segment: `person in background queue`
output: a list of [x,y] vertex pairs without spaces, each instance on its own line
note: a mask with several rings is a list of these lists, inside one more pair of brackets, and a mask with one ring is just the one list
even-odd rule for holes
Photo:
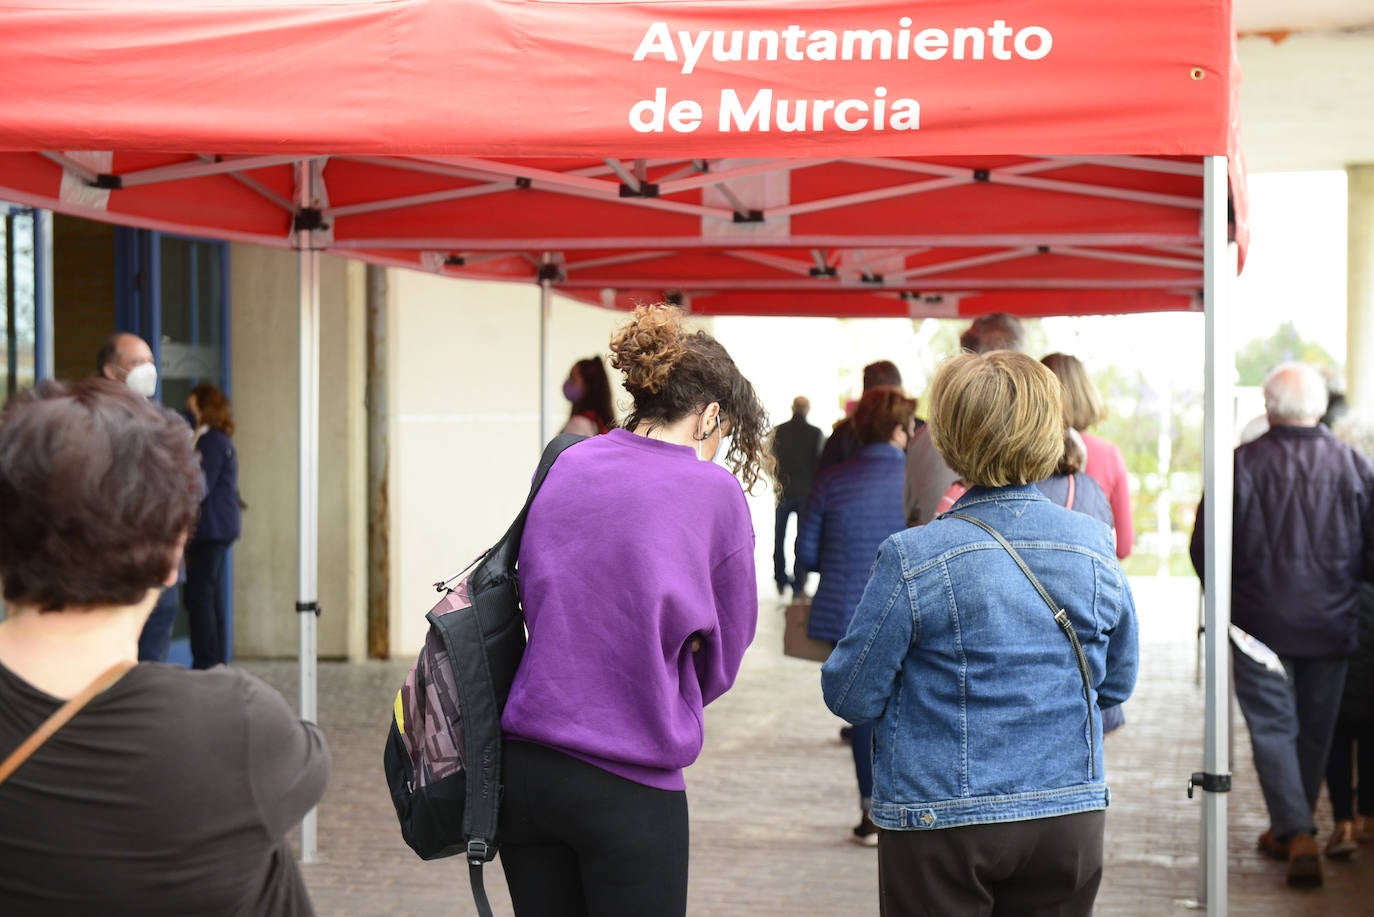
[[[835,424],[822,452],[818,467],[818,472],[828,469],[851,459],[863,445],[854,429],[853,417],[846,417]],[[883,360],[868,364],[863,368],[862,383],[864,393],[876,386],[902,387],[902,376],[896,365],[890,361]]]
[[233,442],[234,424],[229,400],[216,386],[201,383],[188,395],[187,408],[195,422],[195,445],[201,460],[205,483],[205,493],[196,527],[186,550],[186,580],[183,591],[183,601],[187,609],[193,668],[203,669],[227,662],[226,614],[222,584],[229,548],[241,534],[241,505],[238,487],[238,458]]
[[794,562],[791,576],[786,569],[785,539],[789,520],[794,514],[797,518],[797,536],[800,532],[802,513],[816,474],[817,462],[826,439],[820,429],[807,421],[811,402],[806,397],[798,396],[793,400],[791,419],[773,428],[772,450],[776,464],[779,484],[778,502],[775,511],[774,550],[773,554],[775,583],[780,597],[790,587],[795,598],[804,598],[807,594],[807,580],[809,573],[805,565],[796,560],[794,538]]
[[568,376],[563,385],[563,395],[571,403],[571,412],[568,420],[560,432],[588,436],[606,433],[615,426],[610,384],[603,364],[599,356],[576,361],[570,368]]
[[[1287,362],[1271,372],[1264,385],[1268,432],[1235,449],[1231,589],[1231,623],[1264,646],[1258,649],[1232,646],[1234,693],[1249,728],[1254,761],[1271,824],[1258,840],[1259,851],[1287,863],[1290,885],[1320,885],[1324,879],[1316,834],[1315,810],[1345,684],[1347,659],[1358,647],[1358,611],[1362,586],[1374,582],[1374,463],[1347,444],[1335,438],[1319,420],[1327,408],[1328,394],[1322,375],[1310,365]],[[1189,552],[1200,581],[1204,579],[1205,514],[1200,501]],[[1272,671],[1262,660],[1264,647],[1276,655],[1282,671]]]
[[[120,332],[107,337],[98,351],[96,365],[98,375],[109,380],[126,384],[133,391],[147,399],[155,398],[158,386],[158,374],[151,349],[145,340],[135,334]],[[179,607],[176,590],[171,588],[160,592],[155,605],[139,638],[139,660],[144,661],[165,662],[169,650],[172,630]]]
[[[919,426],[907,452],[903,501],[907,526],[927,524],[936,514],[944,495],[959,478],[933,445],[927,426]],[[976,318],[960,337],[960,346],[964,351],[981,354],[999,350],[1021,351],[1024,345],[1023,327],[1018,319],[1006,313],[990,313]]]
[[1086,451],[1083,469],[1098,484],[1109,498],[1116,537],[1116,552],[1119,560],[1130,556],[1134,542],[1134,528],[1129,483],[1124,457],[1117,446],[1086,431],[1106,418],[1106,411],[1101,396],[1082,363],[1075,356],[1052,352],[1041,360],[1063,383],[1070,424],[1080,435]]
[[[821,579],[808,621],[808,636],[834,644],[843,637],[862,593],[881,542],[904,527],[901,499],[905,450],[912,434],[917,402],[897,387],[879,386],[866,390],[854,415],[854,428],[862,444],[858,453],[847,461],[820,474],[806,507],[797,545],[799,561],[819,571]],[[878,832],[869,814],[873,797],[872,723],[854,727],[848,735],[853,756],[861,813],[859,823],[851,830],[850,839],[863,846],[878,846]]]

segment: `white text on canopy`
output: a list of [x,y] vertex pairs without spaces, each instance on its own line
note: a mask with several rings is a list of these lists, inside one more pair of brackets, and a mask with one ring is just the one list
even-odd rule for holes
[[[633,55],[634,62],[661,61],[679,65],[681,74],[689,77],[704,60],[726,66],[734,63],[886,61],[1041,61],[1052,51],[1053,37],[1048,29],[1037,25],[1014,28],[999,18],[986,27],[928,28],[913,30],[911,17],[901,17],[897,29],[811,30],[792,24],[780,29],[675,31],[665,21],[650,24]],[[876,85],[866,98],[784,98],[767,86],[743,94],[729,87],[721,90],[712,113],[721,132],[912,130],[920,130],[921,108],[916,98],[889,97],[888,88]],[[628,112],[630,126],[639,133],[692,133],[708,119],[708,106],[693,98],[670,99],[667,87],[656,87],[651,97],[638,100]]]

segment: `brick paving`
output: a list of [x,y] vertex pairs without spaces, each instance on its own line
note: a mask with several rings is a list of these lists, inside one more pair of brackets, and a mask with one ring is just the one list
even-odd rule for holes
[[[819,665],[781,656],[781,609],[769,596],[762,607],[759,632],[734,690],[707,710],[707,743],[701,759],[687,772],[692,838],[689,910],[692,915],[841,915],[855,917],[878,914],[875,853],[844,841],[858,814],[849,750],[837,740],[838,722],[819,699]],[[1192,580],[1143,579],[1134,583],[1142,622],[1142,674],[1136,695],[1127,706],[1127,726],[1107,739],[1107,766],[1113,797],[1107,820],[1106,871],[1096,913],[1134,917],[1189,913],[1198,891],[1200,802],[1185,798],[1186,775],[1201,768],[1203,693],[1193,680],[1197,590]],[[381,771],[381,753],[391,701],[408,661],[324,664],[320,668],[320,719],[334,754],[334,777],[319,811],[319,861],[302,867],[318,910],[325,917],[474,914],[462,860],[420,862],[401,841]],[[1325,888],[1303,892],[1285,887],[1283,866],[1256,854],[1253,841],[1267,825],[1240,714],[1234,716],[1235,790],[1230,796],[1230,913],[1241,915],[1349,915],[1374,913],[1374,848],[1350,863],[1327,863]],[[244,665],[295,698],[295,663],[253,662]],[[485,870],[495,914],[512,914],[498,861]],[[1323,843],[1331,821],[1325,801],[1318,812]]]

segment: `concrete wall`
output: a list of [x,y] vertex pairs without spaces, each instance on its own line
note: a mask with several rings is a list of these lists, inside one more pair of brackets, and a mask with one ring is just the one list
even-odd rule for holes
[[[291,657],[297,654],[298,621],[294,609],[297,586],[297,431],[298,307],[296,254],[236,244],[231,248],[231,340],[241,495],[248,507],[243,520],[243,535],[235,549],[235,652],[242,656]],[[365,328],[364,269],[361,264],[324,256],[321,267],[321,344],[319,600],[322,608],[318,634],[319,656],[358,659],[365,654],[366,548],[364,365]]]
[[[499,537],[523,502],[542,444],[538,430],[540,293],[535,286],[455,281],[397,269],[389,277],[390,452],[391,608],[390,646],[393,656],[404,658],[420,648],[427,625],[423,617],[438,598],[431,584],[460,570]],[[577,359],[606,353],[610,333],[626,316],[555,297],[549,338],[551,371],[547,386],[553,432],[560,428],[569,411],[560,389],[570,365]],[[617,388],[617,410],[624,416],[624,397]]]

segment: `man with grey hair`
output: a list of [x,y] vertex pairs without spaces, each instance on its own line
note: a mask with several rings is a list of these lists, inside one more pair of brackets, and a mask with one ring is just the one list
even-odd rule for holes
[[[921,426],[912,437],[907,451],[904,505],[907,526],[922,525],[933,519],[941,499],[958,477],[935,450],[927,427]],[[1022,325],[1016,317],[1006,313],[990,313],[977,317],[959,338],[963,350],[981,354],[999,350],[1023,351],[1024,337]]]
[[[1361,584],[1374,581],[1374,464],[1318,422],[1327,407],[1327,389],[1321,374],[1311,366],[1291,362],[1273,370],[1263,386],[1270,430],[1235,450],[1231,615],[1233,623],[1276,654],[1281,674],[1256,659],[1267,654],[1233,645],[1234,690],[1250,732],[1254,760],[1272,826],[1259,839],[1260,851],[1289,863],[1288,882],[1293,885],[1318,885],[1323,881],[1314,814],[1341,698],[1348,658],[1357,647],[1357,611]],[[1200,503],[1190,553],[1200,579],[1203,575],[1204,519]]]

